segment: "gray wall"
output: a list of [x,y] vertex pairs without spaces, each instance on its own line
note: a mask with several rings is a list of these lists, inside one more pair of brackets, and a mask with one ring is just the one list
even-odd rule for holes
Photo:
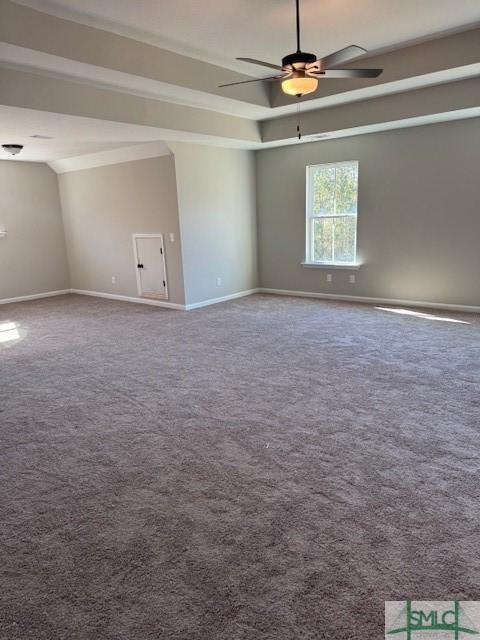
[[[480,176],[479,171],[480,119],[460,121],[267,150],[257,151],[257,206],[259,239],[260,285],[269,288],[471,305],[480,305]],[[301,266],[305,249],[305,167],[310,164],[358,159],[359,174],[358,257],[363,266],[357,271],[306,268]],[[357,284],[348,284],[349,273],[355,273]],[[333,283],[326,283],[326,273],[333,273]]]
[[[236,293],[257,287],[257,251],[255,193],[255,159],[254,152],[180,143],[170,143],[175,156],[180,222],[182,235],[183,263],[187,303],[192,303]],[[223,282],[217,287],[217,277]]]
[[[179,230],[174,161],[172,155],[65,173],[58,176],[64,221],[66,241],[72,288],[131,296],[138,296],[132,237],[132,233],[164,233],[169,295],[169,300],[183,305],[185,300],[183,284],[180,234]],[[175,233],[175,243],[169,241],[169,233]],[[112,284],[112,276],[116,276],[116,284]]]
[[69,288],[69,281],[62,220],[56,174],[45,164],[14,161],[0,161],[0,230],[7,229],[7,237],[0,240],[0,299],[4,299],[65,289]]

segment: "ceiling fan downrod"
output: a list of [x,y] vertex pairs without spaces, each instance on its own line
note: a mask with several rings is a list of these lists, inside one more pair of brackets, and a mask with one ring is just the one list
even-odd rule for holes
[[294,74],[296,72],[295,63],[299,63],[303,66],[310,64],[316,61],[316,56],[313,54],[301,52],[301,32],[300,9],[300,0],[295,0],[296,14],[296,39],[297,45],[296,52],[285,56],[282,60],[282,64],[283,68],[290,68]]
[[382,73],[383,69],[339,68],[339,65],[366,53],[366,49],[357,45],[350,45],[323,57],[318,59],[315,54],[303,52],[301,48],[300,0],[295,0],[296,16],[296,41],[297,47],[296,52],[284,56],[281,65],[248,57],[238,57],[237,60],[276,70],[277,74],[264,78],[253,78],[219,85],[219,87],[227,87],[265,81],[280,81],[283,92],[298,99],[317,90],[319,81],[331,78],[376,78]]
[[296,0],[296,27],[297,47],[297,53],[301,53],[300,44],[300,17],[299,0]]

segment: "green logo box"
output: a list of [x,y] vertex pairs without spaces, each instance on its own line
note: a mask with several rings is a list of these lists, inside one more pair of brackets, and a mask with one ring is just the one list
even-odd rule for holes
[[460,640],[470,638],[480,640],[480,601],[385,601],[385,640]]

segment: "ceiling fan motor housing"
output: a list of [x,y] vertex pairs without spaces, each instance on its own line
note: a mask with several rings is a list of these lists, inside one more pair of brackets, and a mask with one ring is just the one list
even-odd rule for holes
[[299,63],[304,67],[306,65],[312,63],[316,61],[316,55],[310,53],[306,53],[299,51],[288,55],[282,59],[282,66],[285,67],[290,66],[294,66]]

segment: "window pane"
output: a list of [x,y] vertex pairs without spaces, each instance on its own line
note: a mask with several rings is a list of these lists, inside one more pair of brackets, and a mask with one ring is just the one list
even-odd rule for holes
[[330,218],[326,218],[324,219],[317,219],[313,220],[313,242],[314,240],[313,251],[314,255],[313,258],[315,262],[333,262],[333,241],[334,219]]
[[356,238],[358,187],[358,164],[352,161],[313,166],[308,167],[307,173],[308,183],[308,191],[310,200],[307,204],[307,215],[309,219],[307,227],[307,248],[306,259],[315,262],[339,264],[351,264],[356,262]]
[[343,263],[353,263],[355,260],[355,247],[356,225],[356,216],[344,216],[346,217],[334,218],[334,262]]
[[336,186],[335,190],[336,204],[336,214],[349,213],[357,213],[357,170],[356,165],[337,166],[336,173]]
[[312,174],[312,215],[332,214],[334,211],[335,187],[335,167],[323,166],[313,167]]

